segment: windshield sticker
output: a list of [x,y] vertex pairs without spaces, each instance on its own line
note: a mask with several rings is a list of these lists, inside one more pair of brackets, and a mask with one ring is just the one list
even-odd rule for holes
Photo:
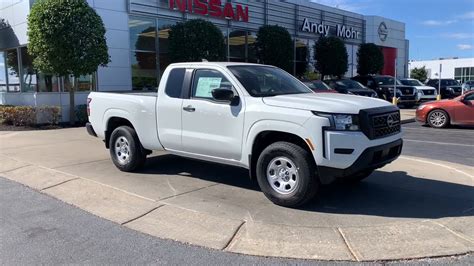
[[220,88],[221,84],[222,78],[214,77],[200,77],[198,80],[195,96],[197,97],[212,98],[212,90],[219,88]]

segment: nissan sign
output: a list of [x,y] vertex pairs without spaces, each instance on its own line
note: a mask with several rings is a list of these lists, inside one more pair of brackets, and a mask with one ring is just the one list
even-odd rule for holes
[[385,42],[388,36],[388,29],[385,23],[386,22],[381,22],[378,28],[378,33],[380,40],[384,42],[384,40]]
[[245,22],[248,22],[249,18],[248,10],[248,6],[243,6],[240,4],[236,4],[235,7],[231,3],[226,1],[223,7],[221,0],[169,0],[169,8],[173,10],[178,10],[182,12],[187,12],[199,15],[208,15],[212,17],[219,18],[228,19]]

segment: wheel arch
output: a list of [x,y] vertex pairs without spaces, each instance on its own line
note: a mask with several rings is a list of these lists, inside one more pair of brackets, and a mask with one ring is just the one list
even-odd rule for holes
[[283,141],[293,143],[301,147],[310,153],[314,163],[316,163],[314,159],[312,151],[307,141],[308,137],[305,137],[304,130],[301,126],[291,123],[288,124],[292,125],[289,129],[293,128],[295,130],[285,130],[281,127],[266,128],[268,129],[262,130],[254,131],[247,146],[247,152],[244,154],[248,154],[248,165],[250,176],[252,179],[256,177],[255,165],[261,153],[265,148],[271,144],[279,141]]

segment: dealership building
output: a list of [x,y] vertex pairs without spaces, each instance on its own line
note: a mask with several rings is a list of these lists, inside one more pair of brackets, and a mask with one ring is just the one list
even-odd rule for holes
[[[263,25],[279,25],[285,27],[293,38],[293,72],[297,73],[300,68],[308,65],[310,70],[314,62],[313,44],[322,36],[336,36],[344,41],[348,53],[349,67],[346,77],[356,76],[357,62],[356,54],[360,43],[373,43],[381,47],[385,58],[385,65],[382,73],[405,78],[408,74],[408,58],[409,42],[405,38],[405,23],[377,16],[367,16],[303,0],[273,1],[266,0],[258,1],[182,0],[87,0],[103,20],[107,31],[106,36],[111,61],[107,67],[101,67],[92,75],[81,77],[79,83],[80,92],[76,93],[76,104],[85,103],[88,91],[92,90],[105,91],[156,90],[161,74],[170,62],[168,51],[169,47],[168,40],[170,27],[176,23],[198,18],[210,21],[221,30],[226,40],[226,57],[228,61],[259,63],[256,55],[255,44],[257,30]],[[35,70],[27,51],[27,15],[35,0],[1,0],[0,5],[0,104],[25,105],[59,105],[63,107],[68,105],[67,91],[73,86],[71,77],[55,77]],[[67,117],[67,108],[63,108],[63,117]]]
[[409,71],[411,72],[412,69],[425,67],[427,74],[428,79],[436,79],[440,78],[447,79],[454,79],[462,83],[468,81],[474,80],[474,58],[439,58],[441,59],[416,61],[414,60],[409,62]]

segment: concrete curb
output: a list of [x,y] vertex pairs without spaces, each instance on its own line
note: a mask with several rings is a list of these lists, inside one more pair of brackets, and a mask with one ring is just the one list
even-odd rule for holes
[[[235,219],[216,214],[211,214],[179,206],[168,200],[153,200],[115,187],[57,170],[23,162],[13,158],[0,155],[1,163],[0,174],[11,180],[18,182],[96,215],[133,229],[150,235],[214,249],[222,250],[250,255],[312,259],[331,261],[380,261],[410,259],[456,255],[474,252],[474,217],[469,215],[444,219],[385,223],[375,226],[291,226],[283,224],[255,221],[251,215],[244,219]],[[414,167],[423,161],[408,160]],[[457,167],[451,164],[451,173]],[[435,163],[429,167],[436,167]]]
[[412,119],[407,119],[401,120],[401,124],[406,124],[416,122],[416,119],[414,118],[410,118]]

